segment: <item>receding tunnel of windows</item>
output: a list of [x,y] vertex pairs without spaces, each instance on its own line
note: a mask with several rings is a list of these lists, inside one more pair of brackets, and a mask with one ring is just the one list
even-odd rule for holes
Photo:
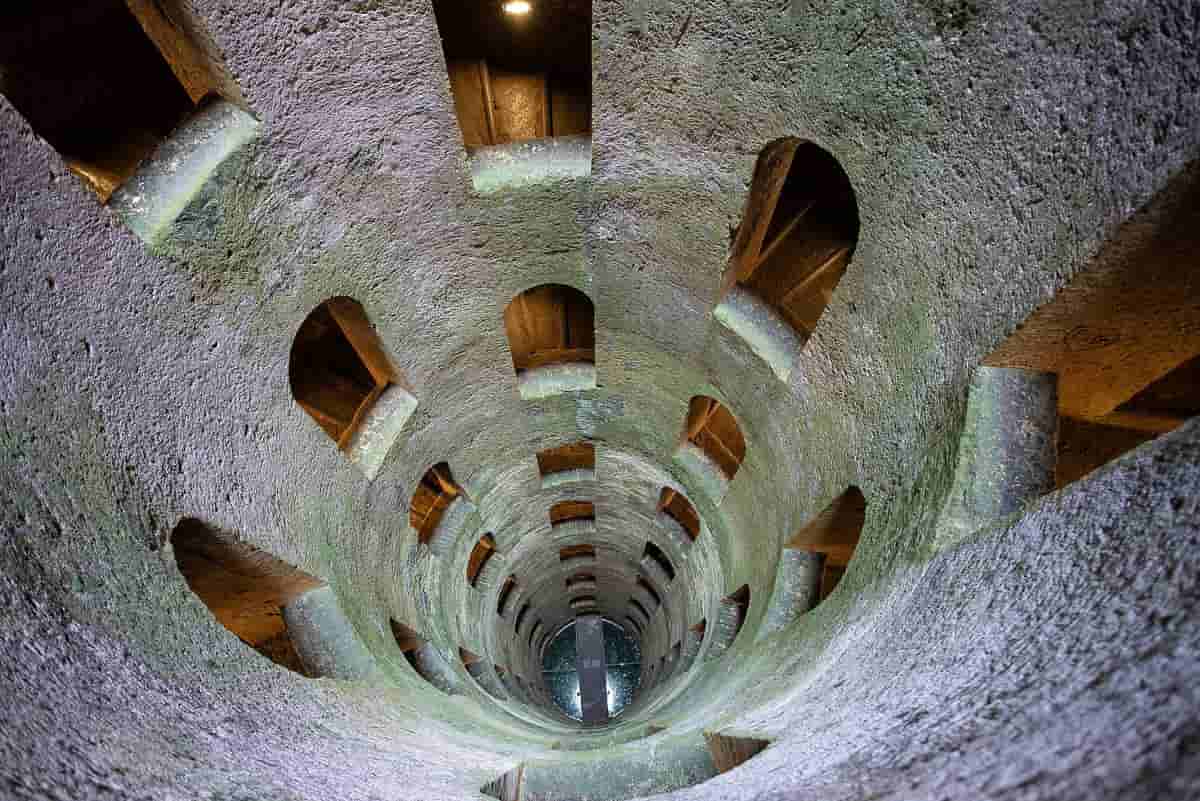
[[705,396],[695,396],[690,401],[684,436],[685,441],[697,448],[716,466],[727,479],[732,479],[740,467],[746,455],[746,444],[739,425],[730,410],[715,399]]
[[559,284],[546,284],[528,290],[515,297],[504,311],[504,322],[514,367],[518,377],[518,389],[523,398],[533,399],[568,391],[576,391],[595,387],[595,344],[593,303],[584,293],[572,287]]
[[56,0],[6,3],[0,14],[0,91],[104,203],[132,176],[141,162],[206,99],[222,95],[233,102],[241,99],[223,67],[210,61],[198,42],[193,19],[182,0],[94,0],[85,3]]
[[516,616],[514,623],[514,629],[519,635],[523,623],[527,616],[531,608],[531,603],[527,601],[521,607]]
[[324,586],[324,582],[230,535],[220,532],[193,518],[184,518],[174,528],[170,539],[176,563],[188,585],[221,624],[244,643],[275,663],[306,676],[313,675],[304,665],[290,638],[283,609],[308,592]]
[[525,140],[576,135],[588,136],[591,132],[591,0],[534,3],[524,14],[507,13],[500,2],[480,3],[475,0],[434,0],[433,5],[444,49],[460,130],[467,150]]
[[1119,230],[1091,264],[1033,313],[983,362],[987,366],[1030,370],[1057,374],[1058,392],[1057,486],[1065,486],[1135,447],[1177,427],[1200,412],[1200,236],[1200,181],[1194,168],[1185,172]]
[[410,524],[417,533],[420,544],[432,545],[439,524],[450,505],[462,494],[462,490],[454,480],[448,464],[443,462],[433,466],[425,473],[413,495],[410,507]]
[[289,377],[293,398],[343,450],[349,447],[355,434],[380,396],[396,379],[396,373],[361,305],[351,298],[337,297],[322,303],[305,319],[295,337],[290,355]]
[[[542,654],[542,677],[552,701],[571,718],[589,723],[600,724],[617,715],[632,701],[639,685],[642,655],[639,640],[640,634],[633,635],[617,622],[588,615],[568,623],[552,635]],[[585,707],[592,713],[585,718]]]
[[[847,176],[833,156],[811,142],[791,138],[774,141],[762,151],[756,165],[743,219],[735,240],[724,281],[727,292],[736,287],[773,309],[804,342],[810,337],[853,255],[859,233],[859,218],[854,191]],[[737,329],[736,317],[725,317],[725,321]]]

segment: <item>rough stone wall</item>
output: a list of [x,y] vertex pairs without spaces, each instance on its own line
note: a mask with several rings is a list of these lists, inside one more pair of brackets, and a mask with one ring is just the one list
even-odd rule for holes
[[[488,645],[460,568],[419,552],[406,515],[413,489],[429,465],[446,460],[490,524],[542,525],[553,492],[536,485],[535,451],[586,435],[636,469],[596,472],[599,533],[615,540],[647,510],[605,513],[605,499],[654,498],[663,471],[691,497],[706,523],[704,594],[689,611],[714,621],[716,600],[746,582],[766,602],[780,544],[848,484],[861,486],[870,503],[861,549],[840,589],[811,616],[759,647],[743,636],[722,660],[704,664],[646,709],[681,739],[722,725],[753,736],[788,736],[747,765],[678,797],[1188,797],[1195,792],[1195,657],[1197,432],[1194,424],[1011,521],[935,556],[937,514],[952,479],[967,384],[979,359],[1086,263],[1120,222],[1200,154],[1197,8],[1188,1],[840,4],[595,2],[592,178],[478,197],[472,193],[432,14],[426,2],[191,2],[261,125],[257,140],[186,213],[176,232],[151,251],[95,200],[0,97],[0,622],[0,784],[15,797],[464,798],[523,759],[567,758],[554,748],[570,730],[474,690],[450,699],[416,677],[392,644],[388,616],[417,627],[446,653]],[[758,149],[784,134],[811,138],[839,158],[857,192],[863,231],[852,264],[786,385],[710,314]],[[370,686],[308,681],[275,667],[221,629],[187,588],[164,544],[180,517],[200,517],[327,581],[385,677]],[[301,320],[335,294],[360,300],[420,404],[377,478],[369,484],[290,398],[286,355]],[[580,287],[596,304],[598,389],[529,402],[519,398],[500,318],[515,293],[548,280]],[[692,394],[710,394],[731,406],[747,438],[749,455],[719,507],[671,460]],[[641,749],[646,720],[635,716],[588,754],[619,774],[623,749]],[[764,606],[752,602],[747,630],[756,628]]]

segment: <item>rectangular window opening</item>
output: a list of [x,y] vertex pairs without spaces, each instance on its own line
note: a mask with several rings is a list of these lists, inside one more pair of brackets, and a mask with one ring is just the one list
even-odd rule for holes
[[713,763],[719,773],[724,773],[742,764],[763,751],[770,745],[769,741],[755,738],[732,737],[709,733],[705,733],[705,738],[708,744]]
[[513,592],[517,586],[517,582],[514,576],[510,575],[505,581],[498,596],[497,609],[497,613],[503,617],[507,604]]
[[1051,300],[1034,310],[982,363],[987,366],[1057,374],[1059,427],[1056,484],[1061,489],[1141,444],[1171,431],[1200,412],[1200,283],[1200,171],[1186,168],[1143,208],[1129,218],[1102,247],[1091,264],[1057,292]]
[[[596,578],[594,574],[583,572],[572,574],[565,579],[565,585],[568,590],[581,584],[591,583],[595,584]],[[560,553],[560,561],[561,559],[561,551]]]
[[410,524],[417,532],[420,544],[429,544],[446,510],[454,500],[462,494],[462,489],[455,482],[446,461],[432,467],[426,472],[414,493],[410,509]]
[[681,493],[674,489],[664,487],[660,495],[659,509],[678,523],[687,533],[690,539],[694,541],[698,538],[700,531],[700,523],[698,514],[689,500]]
[[552,506],[549,515],[552,526],[576,520],[595,521],[595,511],[594,504],[589,501],[563,501]]
[[580,441],[540,451],[537,455],[537,460],[540,474],[544,477],[556,473],[578,470],[595,470],[595,448],[592,442]]
[[858,487],[850,486],[785,544],[785,548],[810,551],[824,555],[824,565],[820,582],[820,600],[824,600],[838,585],[856,551],[866,519],[867,500]]
[[643,560],[649,559],[660,569],[668,581],[673,581],[676,574],[675,568],[666,553],[653,542],[647,542],[644,549],[643,556]]
[[217,530],[194,518],[185,518],[178,523],[171,535],[172,548],[177,565],[188,585],[221,624],[242,641],[275,663],[306,676],[310,676],[292,642],[281,609],[308,592],[325,586],[324,582],[274,557],[268,553]]
[[486,156],[489,150],[509,148],[522,142],[541,141],[550,144],[575,144],[586,148],[586,161],[580,153],[567,176],[590,173],[590,141],[592,121],[591,56],[591,0],[534,4],[523,14],[509,13],[501,2],[481,4],[474,0],[434,0],[433,6],[442,42],[457,119],[464,144],[469,153]]
[[686,440],[702,450],[721,470],[726,477],[732,479],[746,456],[745,441],[737,421],[727,407],[714,399],[704,396],[695,396],[690,401],[685,433]]
[[596,550],[594,546],[590,544],[576,544],[578,545],[567,546],[560,549],[560,562],[566,562],[579,559],[594,559],[596,556]]
[[479,575],[487,563],[496,552],[496,544],[493,535],[489,533],[483,536],[473,548],[468,561],[467,572],[467,581],[472,586],[476,586]]
[[188,6],[183,0],[95,0],[83,3],[41,1],[12,3],[0,13],[0,91],[39,134],[62,156],[68,167],[105,203],[167,137],[208,98],[220,97],[240,106],[242,96]]

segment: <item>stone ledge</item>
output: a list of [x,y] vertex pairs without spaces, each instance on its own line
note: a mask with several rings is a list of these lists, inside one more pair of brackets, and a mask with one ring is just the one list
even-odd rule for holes
[[725,296],[713,311],[714,318],[744,341],[752,351],[763,359],[781,381],[787,384],[795,362],[804,346],[804,340],[780,314],[773,308],[750,292],[735,286]]
[[592,482],[596,481],[596,472],[592,469],[582,468],[578,469],[564,470],[548,474],[541,478],[541,489],[550,489],[570,484]]
[[376,477],[390,450],[398,438],[404,426],[418,406],[417,399],[400,386],[394,385],[386,390],[367,414],[346,451],[347,456],[366,476],[369,481]]
[[537,139],[477,148],[468,156],[473,187],[479,194],[488,194],[507,189],[517,189],[557,181],[585,178],[591,175],[591,136],[564,136]]
[[593,364],[581,362],[571,362],[526,370],[519,375],[517,381],[519,394],[522,399],[535,400],[569,392],[578,392],[596,388],[597,384],[596,368]]
[[719,506],[728,491],[730,480],[721,469],[701,448],[690,442],[685,442],[674,452],[674,461],[685,469],[694,479],[713,504]]
[[177,219],[201,192],[223,164],[257,136],[259,125],[257,120],[233,104],[219,100],[202,108],[183,123],[140,165],[132,178],[114,192],[109,206],[147,245],[154,246],[167,234]]

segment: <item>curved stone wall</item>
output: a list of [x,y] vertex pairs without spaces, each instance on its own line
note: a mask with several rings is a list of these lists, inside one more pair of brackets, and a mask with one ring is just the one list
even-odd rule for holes
[[[237,82],[258,133],[220,165],[168,230],[148,246],[93,197],[0,94],[0,641],[0,774],[17,797],[477,798],[480,788],[520,766],[525,797],[834,798],[1190,798],[1200,782],[1195,742],[1200,431],[1195,421],[1036,501],[992,476],[965,517],[953,505],[973,453],[972,425],[1004,410],[967,404],[977,366],[1030,312],[1130,232],[1117,228],[1173,181],[1193,182],[1200,149],[1200,43],[1191,4],[903,4],[885,13],[861,3],[820,10],[776,3],[593,3],[593,127],[591,176],[476,193],[462,149],[434,18],[426,2],[239,4],[192,0],[187,9]],[[862,228],[852,262],[786,380],[712,313],[760,148],[786,135],[814,141],[840,161],[857,194]],[[647,539],[665,550],[677,572],[641,640],[653,659],[707,621],[696,659],[661,674],[609,728],[582,732],[538,694],[539,656],[511,627],[524,600],[549,633],[569,617],[559,547],[586,541],[597,546],[598,604],[618,622]],[[371,667],[340,678],[309,679],[276,666],[224,629],[189,589],[170,552],[170,532],[185,517],[221,529],[326,583],[306,644]],[[305,317],[333,296],[358,300],[410,396],[393,446],[365,472],[294,402],[287,379],[291,343]],[[522,398],[505,334],[503,310],[519,292],[549,282],[584,290],[595,307],[595,387]],[[867,498],[866,523],[844,579],[814,610],[759,639],[784,543],[851,485]],[[677,456],[693,395],[725,403],[746,437],[746,460],[725,487]],[[409,501],[426,470],[444,461],[462,490],[436,553],[409,526]],[[581,439],[596,443],[595,478],[548,487],[538,473],[537,452]],[[686,546],[657,510],[662,487],[680,489],[700,513],[702,533]],[[753,760],[717,777],[705,734],[771,741]],[[722,655],[712,650],[722,600],[745,585],[751,599],[739,636]],[[471,548],[492,532],[503,567],[496,583],[472,588],[464,578]],[[594,502],[595,529],[552,531],[548,509],[564,499]],[[396,644],[391,619],[419,633],[441,688],[423,679]],[[1014,461],[1027,454],[1004,419],[987,432]],[[495,613],[506,575],[520,582],[508,615]],[[491,666],[477,681],[460,658],[463,647]]]

